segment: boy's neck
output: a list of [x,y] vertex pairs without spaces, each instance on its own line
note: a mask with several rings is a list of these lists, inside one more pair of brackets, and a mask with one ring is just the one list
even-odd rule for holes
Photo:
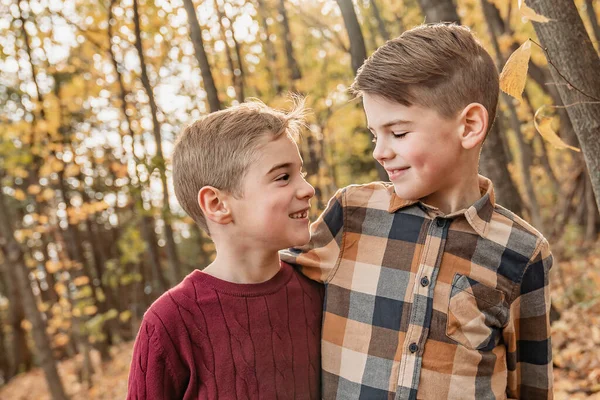
[[446,187],[421,199],[422,203],[435,207],[440,210],[443,214],[448,215],[467,208],[473,205],[473,204],[482,197],[479,185],[479,176],[475,174],[466,179],[461,179],[455,184]]
[[280,269],[280,262],[278,252],[250,250],[240,251],[240,249],[226,248],[219,248],[218,245],[216,258],[203,272],[222,280],[233,283],[246,284],[261,283],[267,281],[275,276]]

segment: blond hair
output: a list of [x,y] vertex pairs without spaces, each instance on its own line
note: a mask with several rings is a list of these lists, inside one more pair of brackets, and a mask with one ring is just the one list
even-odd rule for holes
[[305,111],[303,98],[294,98],[294,108],[288,112],[276,110],[257,100],[250,101],[227,109],[211,113],[189,125],[177,139],[172,159],[174,188],[176,197],[183,208],[203,230],[209,233],[205,217],[199,205],[198,194],[202,187],[211,186],[239,197],[243,196],[242,189],[242,181],[249,166],[258,156],[259,148],[265,141],[274,139],[283,134],[287,134],[294,138],[298,137],[304,122]]
[[499,79],[497,69],[490,55],[473,35],[468,27],[451,24],[428,24],[418,26],[387,42],[376,50],[364,63],[358,71],[351,89],[358,97],[364,93],[378,95],[406,106],[417,105],[435,110],[443,116],[448,118],[453,117],[468,104],[475,102],[482,104],[488,111],[489,118],[488,131],[495,117],[499,91]]

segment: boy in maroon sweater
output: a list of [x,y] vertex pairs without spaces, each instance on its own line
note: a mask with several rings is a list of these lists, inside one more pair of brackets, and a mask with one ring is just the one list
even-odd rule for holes
[[173,156],[173,174],[175,193],[184,210],[210,235],[216,246],[217,257],[206,269],[193,271],[177,286],[160,297],[146,312],[136,340],[129,378],[128,399],[316,399],[320,397],[320,330],[322,311],[322,288],[279,261],[278,250],[304,244],[309,241],[308,216],[309,202],[315,191],[304,179],[301,158],[293,137],[297,135],[303,122],[302,103],[289,113],[274,110],[261,103],[253,102],[210,114],[189,126],[178,139]]

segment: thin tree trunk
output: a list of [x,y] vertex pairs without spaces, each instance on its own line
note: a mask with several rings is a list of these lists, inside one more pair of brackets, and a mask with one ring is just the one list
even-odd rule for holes
[[596,42],[599,47],[600,45],[600,28],[594,7],[594,0],[585,0],[586,10],[587,15],[590,21],[592,27],[592,31]]
[[568,113],[580,143],[591,179],[597,204],[600,205],[600,118],[600,73],[600,60],[586,31],[574,2],[562,2],[558,3],[546,0],[530,0],[529,6],[539,13],[550,18],[550,22],[544,23],[532,22],[542,45],[547,49],[547,57],[555,68],[551,68],[551,72],[563,102],[567,107]]
[[377,25],[379,33],[384,42],[390,39],[390,36],[386,26],[386,21],[382,18],[375,0],[370,0],[370,5],[374,16],[377,22]]
[[287,12],[285,6],[285,0],[279,0],[279,12],[282,19],[283,36],[286,55],[286,59],[288,68],[290,75],[289,77],[293,86],[293,81],[301,79],[302,75],[296,59],[294,53],[292,42],[292,37]]
[[425,23],[450,22],[455,22],[460,24],[460,18],[457,13],[456,8],[452,0],[418,0],[420,7],[425,18]]
[[[160,258],[156,244],[156,237],[154,231],[154,221],[152,217],[144,215],[140,218],[141,229],[143,238],[146,244],[147,257],[144,263],[149,263],[154,276],[153,287],[162,293],[167,289],[168,285],[163,276],[160,262]],[[127,131],[133,143],[135,142],[135,133],[133,132],[131,119],[127,111],[127,91],[125,87],[120,67],[111,46],[109,46],[109,54],[114,68],[117,75],[117,81],[119,85],[119,93],[121,109],[123,116],[127,123]],[[138,188],[134,188],[133,193],[139,212],[144,210],[141,197],[144,186],[137,168],[135,168]],[[109,23],[107,31],[110,43],[113,37],[112,28],[112,9],[117,0],[112,0],[109,8],[108,19]],[[137,165],[144,164],[137,156],[132,145],[131,155],[135,160]]]
[[[244,101],[243,85],[240,84],[240,78],[241,72],[234,66],[234,62],[228,42],[227,38],[226,29],[224,25],[223,21],[226,17],[218,1],[219,0],[214,0],[214,6],[217,12],[219,23],[220,35],[225,47],[225,52],[228,65],[231,75],[231,82],[232,86],[235,90],[236,94],[236,100],[240,103]],[[232,29],[231,20],[230,22],[231,29]]]
[[190,32],[190,37],[194,47],[196,58],[199,64],[203,81],[204,88],[207,94],[210,112],[221,110],[221,103],[218,96],[218,92],[213,77],[211,69],[205,49],[202,37],[202,31],[198,21],[195,8],[192,0],[183,0],[185,11],[186,9]]
[[175,285],[183,278],[177,253],[176,244],[174,240],[174,235],[171,224],[171,211],[169,201],[169,191],[167,183],[166,170],[162,148],[161,126],[158,117],[158,109],[151,84],[147,72],[141,36],[140,18],[138,8],[138,0],[133,0],[135,35],[135,46],[137,50],[140,62],[141,72],[141,81],[148,97],[151,110],[153,125],[153,130],[156,147],[156,158],[159,164],[158,167],[162,186],[163,198],[162,216],[164,223],[164,231],[166,243],[166,250],[169,263],[169,269],[171,277],[171,285]]
[[277,55],[273,43],[270,38],[271,33],[270,32],[267,20],[267,11],[263,0],[256,0],[257,4],[257,11],[259,15],[261,27],[263,31],[264,38],[263,40],[267,59],[265,63],[265,69],[274,90],[274,94],[278,94],[283,90],[277,76]]
[[352,0],[336,0],[337,3],[341,11],[344,22],[349,38],[350,48],[351,64],[354,75],[356,75],[357,71],[367,57],[364,39],[361,29],[354,7]]
[[4,255],[16,272],[17,282],[27,318],[32,324],[32,333],[36,347],[37,354],[39,362],[45,374],[48,386],[53,399],[56,400],[67,400],[68,398],[65,393],[52,353],[51,345],[46,333],[46,327],[40,313],[37,308],[35,296],[32,290],[28,276],[29,272],[24,262],[23,253],[19,245],[13,235],[13,226],[8,216],[8,212],[4,198],[4,193],[0,192],[0,235],[3,237],[2,248]]

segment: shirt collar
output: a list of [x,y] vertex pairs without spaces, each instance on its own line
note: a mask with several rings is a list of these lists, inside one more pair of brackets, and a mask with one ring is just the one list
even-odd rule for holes
[[[449,218],[464,214],[465,218],[472,227],[480,236],[485,237],[489,231],[489,226],[495,205],[495,196],[492,182],[479,174],[479,185],[482,196],[474,204],[467,208],[445,216]],[[394,213],[400,209],[419,203],[420,206],[433,211],[437,210],[436,208],[428,205],[418,200],[410,200],[402,199],[392,192],[388,212]]]

